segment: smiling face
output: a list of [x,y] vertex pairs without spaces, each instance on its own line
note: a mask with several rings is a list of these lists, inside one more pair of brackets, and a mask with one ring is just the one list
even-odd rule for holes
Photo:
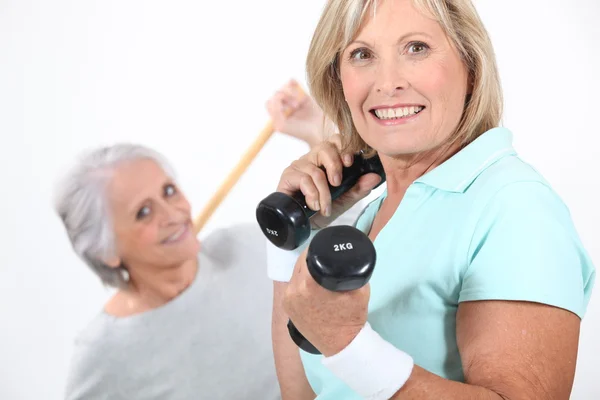
[[110,266],[117,267],[122,261],[129,269],[150,267],[161,268],[177,266],[196,257],[199,250],[199,243],[194,234],[192,225],[190,204],[174,183],[154,161],[143,159],[121,164],[115,171],[108,188],[108,195],[117,245],[117,258],[106,261]]
[[377,4],[376,14],[369,17],[356,37],[340,55],[340,76],[345,98],[351,112],[354,125],[364,141],[381,154],[393,157],[400,157],[434,150],[453,134],[462,116],[468,87],[468,70],[439,24],[416,9],[410,0],[380,0]]

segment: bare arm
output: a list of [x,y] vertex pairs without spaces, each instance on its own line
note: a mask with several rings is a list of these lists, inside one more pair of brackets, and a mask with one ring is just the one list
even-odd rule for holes
[[306,377],[299,353],[299,349],[291,339],[287,329],[288,317],[283,308],[282,302],[283,296],[287,283],[274,281],[274,288],[272,322],[272,336],[276,370],[281,390],[282,400],[312,400],[316,397]]
[[457,339],[463,365],[466,383],[449,381],[416,366],[406,385],[391,398],[396,400],[421,399],[490,399],[498,400],[541,399],[548,400],[569,399],[573,384],[579,339],[580,319],[575,314],[562,309],[535,303],[499,301],[462,302],[457,313]]

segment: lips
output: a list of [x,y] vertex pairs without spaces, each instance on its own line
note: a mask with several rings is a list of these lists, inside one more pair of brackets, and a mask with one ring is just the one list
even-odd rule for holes
[[171,244],[176,243],[184,239],[190,231],[190,224],[189,222],[180,226],[180,228],[178,229],[170,235],[160,242],[163,244]]
[[377,119],[382,120],[392,120],[405,118],[410,117],[416,115],[422,111],[425,107],[421,105],[402,105],[404,106],[384,107],[377,107],[370,110],[370,111]]

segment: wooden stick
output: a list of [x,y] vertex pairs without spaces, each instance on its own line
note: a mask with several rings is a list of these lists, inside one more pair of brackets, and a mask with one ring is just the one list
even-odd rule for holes
[[[249,148],[215,193],[201,212],[194,220],[194,232],[197,235],[217,208],[257,155],[274,132],[273,121],[269,121]],[[295,86],[301,95],[300,100],[305,95],[299,85]],[[290,115],[292,111],[287,111],[286,116]]]

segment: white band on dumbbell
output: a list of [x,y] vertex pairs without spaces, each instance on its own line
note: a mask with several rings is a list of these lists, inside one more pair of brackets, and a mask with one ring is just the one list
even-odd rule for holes
[[369,400],[386,400],[392,397],[408,380],[413,370],[414,362],[411,356],[400,350],[384,339],[376,332],[372,328],[368,322],[351,343],[340,352],[330,357],[322,357],[322,364],[341,380],[362,397]]
[[308,239],[300,246],[297,249],[288,251],[277,247],[266,239],[267,270],[267,274],[270,279],[274,281],[289,282],[292,276],[297,260],[302,253],[309,245],[318,230],[312,230]]

